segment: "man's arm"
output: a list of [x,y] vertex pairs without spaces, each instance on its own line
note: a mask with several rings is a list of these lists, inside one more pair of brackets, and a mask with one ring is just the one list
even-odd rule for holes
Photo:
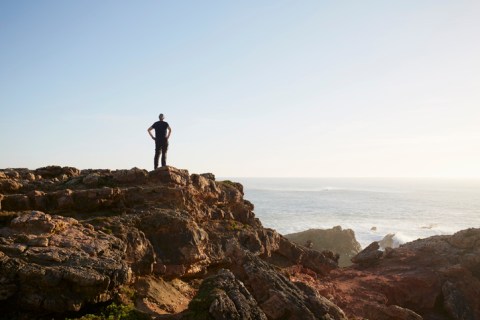
[[147,130],[148,134],[150,135],[153,140],[155,140],[155,138],[152,134],[151,132],[154,128],[153,127],[149,127]]
[[167,128],[168,132],[166,138],[168,140],[171,134],[171,130],[172,131],[169,125]]

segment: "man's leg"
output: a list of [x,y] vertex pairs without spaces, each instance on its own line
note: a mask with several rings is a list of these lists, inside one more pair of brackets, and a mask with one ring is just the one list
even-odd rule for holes
[[158,165],[159,159],[161,148],[161,146],[156,143],[154,159],[154,169],[157,169]]
[[162,148],[162,155],[161,160],[162,166],[166,166],[166,161],[168,146],[168,141],[165,141],[163,144],[161,150]]

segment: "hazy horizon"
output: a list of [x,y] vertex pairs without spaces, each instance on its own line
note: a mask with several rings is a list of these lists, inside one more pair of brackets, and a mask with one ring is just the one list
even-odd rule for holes
[[480,2],[472,0],[448,1],[439,0],[388,2],[383,1],[359,2],[292,1],[198,2],[194,1],[166,2],[145,0],[139,3],[111,1],[93,2],[38,1],[0,2],[0,168],[25,167],[32,169],[48,165],[70,166],[84,168],[128,169],[134,167],[153,169],[154,145],[146,130],[163,112],[172,129],[167,164],[193,173],[210,172],[223,177],[402,178],[480,179],[480,41]]

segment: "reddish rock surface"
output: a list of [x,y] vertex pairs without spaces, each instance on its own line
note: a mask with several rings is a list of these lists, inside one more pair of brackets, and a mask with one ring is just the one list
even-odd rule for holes
[[377,251],[378,245],[373,245],[358,255],[371,259],[353,259],[363,263],[347,268],[334,270],[327,276],[318,281],[301,270],[292,270],[291,279],[309,283],[341,308],[349,317],[371,319],[480,319],[480,229],[467,229],[450,236],[437,236],[408,243],[398,248],[389,250],[385,252]]

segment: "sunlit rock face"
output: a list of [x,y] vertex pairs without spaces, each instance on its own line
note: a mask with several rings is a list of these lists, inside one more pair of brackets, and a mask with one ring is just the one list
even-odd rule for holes
[[342,229],[340,225],[330,229],[313,229],[285,235],[286,238],[293,242],[316,250],[320,252],[326,250],[339,254],[339,266],[343,267],[351,265],[351,259],[361,251],[361,244],[356,240],[354,231],[350,229]]
[[[254,205],[243,198],[243,185],[228,181],[215,181],[214,174],[191,174],[187,171],[166,166],[150,172],[136,168],[128,170],[80,170],[69,167],[50,166],[36,170],[20,169],[0,170],[0,308],[8,319],[71,317],[80,316],[88,310],[99,311],[104,304],[113,302],[133,305],[137,312],[153,316],[169,314],[177,318],[193,318],[200,308],[207,318],[276,319],[291,317],[302,319],[346,319],[341,310],[316,292],[294,284],[283,273],[284,267],[303,266],[320,277],[337,268],[336,257],[331,251],[321,253],[292,243],[272,229],[264,229],[253,213]],[[206,289],[212,300],[202,300]]]
[[[79,317],[87,313],[100,313],[112,302],[132,309],[137,316],[179,319],[445,319],[480,319],[480,229],[467,229],[450,236],[437,236],[408,243],[396,248],[375,242],[360,252],[353,233],[338,226],[330,230],[305,232],[306,237],[292,242],[272,229],[265,229],[253,213],[254,205],[243,198],[243,185],[229,181],[216,181],[213,174],[191,174],[187,171],[167,166],[150,172],[136,168],[128,170],[80,170],[69,167],[51,166],[35,170],[21,169],[0,169],[0,315],[0,319],[58,319]],[[351,257],[352,266],[338,268],[339,252]],[[321,242],[325,247],[315,248]]]

